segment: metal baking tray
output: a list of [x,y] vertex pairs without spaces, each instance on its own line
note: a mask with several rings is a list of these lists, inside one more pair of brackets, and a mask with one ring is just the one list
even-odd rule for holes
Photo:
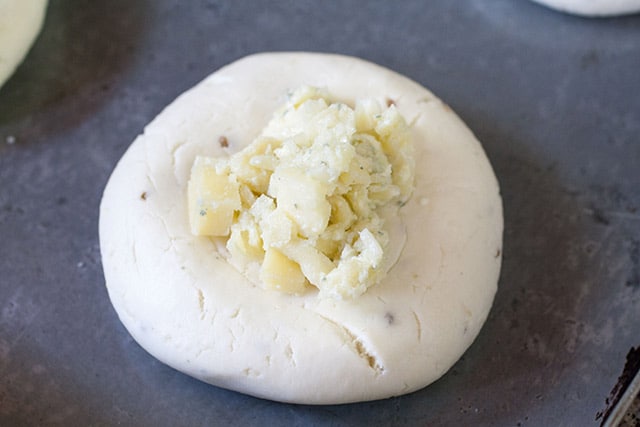
[[[23,64],[0,91],[0,425],[282,425],[597,426],[596,417],[622,369],[628,350],[640,341],[640,15],[592,20],[558,13],[525,0],[338,1],[252,2],[149,0],[99,2],[51,0],[42,33]],[[166,367],[147,354],[127,334],[110,305],[104,285],[97,235],[98,206],[108,175],[135,136],[168,102],[221,66],[251,52],[301,50],[343,53],[361,57],[398,71],[430,88],[457,112],[481,140],[500,181],[505,210],[504,263],[494,306],[479,337],[454,367],[436,383],[410,395],[366,403],[330,406],[289,405],[262,400],[209,386]]]

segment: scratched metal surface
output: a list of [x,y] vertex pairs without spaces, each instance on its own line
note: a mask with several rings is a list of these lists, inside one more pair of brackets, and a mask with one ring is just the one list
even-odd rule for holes
[[[628,349],[640,342],[640,15],[595,21],[560,14],[524,0],[407,1],[247,2],[152,0],[51,1],[43,32],[23,65],[0,91],[0,425],[265,425],[411,425],[596,426],[595,418],[623,366]],[[109,173],[134,137],[169,101],[221,66],[248,53],[274,50],[313,50],[357,55],[396,70],[422,83],[449,103],[481,139],[501,183],[505,212],[504,265],[494,306],[481,335],[458,363],[438,382],[411,395],[361,404],[319,407],[278,404],[219,389],[189,378],[157,362],[133,342],[120,323],[107,298],[101,268],[97,234],[98,204]]]

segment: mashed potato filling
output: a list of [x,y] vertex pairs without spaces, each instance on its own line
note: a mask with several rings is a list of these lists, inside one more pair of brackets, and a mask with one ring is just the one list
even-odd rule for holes
[[277,111],[260,135],[244,149],[227,158],[196,157],[188,186],[188,203],[192,234],[226,239],[226,260],[251,280],[266,288],[293,294],[302,294],[312,285],[319,289],[321,297],[346,298],[358,297],[387,274],[383,267],[390,236],[380,213],[386,207],[398,209],[406,203],[413,191],[414,173],[413,145],[408,125],[392,103],[387,106],[374,99],[357,100],[354,107],[331,99],[326,90],[304,86],[289,94],[286,104]]

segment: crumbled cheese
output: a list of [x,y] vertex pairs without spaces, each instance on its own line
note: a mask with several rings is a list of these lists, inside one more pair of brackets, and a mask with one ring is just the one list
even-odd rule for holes
[[206,236],[227,236],[228,261],[252,280],[269,289],[300,295],[311,284],[319,289],[321,297],[356,297],[381,280],[385,273],[381,267],[389,237],[377,210],[388,204],[403,205],[412,194],[414,175],[413,149],[407,124],[393,104],[387,107],[372,99],[358,100],[353,108],[341,102],[332,102],[327,91],[305,85],[289,95],[288,102],[276,112],[259,137],[243,150],[226,159],[198,157],[194,163],[188,188],[191,229],[194,234]]

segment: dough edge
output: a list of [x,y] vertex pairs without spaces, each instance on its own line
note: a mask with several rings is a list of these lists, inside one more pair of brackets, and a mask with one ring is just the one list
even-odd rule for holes
[[0,0],[0,89],[10,77],[26,56],[42,27],[45,15],[47,0]]
[[[502,240],[502,209],[497,181],[480,144],[457,116],[433,94],[414,82],[394,72],[361,59],[329,54],[286,52],[251,55],[222,68],[172,102],[145,129],[119,161],[105,189],[100,210],[100,241],[107,288],[113,305],[125,327],[142,347],[166,364],[206,382],[259,397],[286,402],[317,404],[345,403],[385,398],[418,390],[439,378],[455,363],[477,336],[493,302],[500,268]],[[392,99],[416,132],[417,187],[410,202],[402,209],[409,237],[403,255],[384,281],[354,301],[317,300],[313,293],[298,298],[256,289],[218,256],[211,241],[189,235],[184,194],[190,166],[196,154],[217,155],[229,153],[217,145],[219,135],[227,136],[232,152],[251,142],[283,99],[283,93],[303,83],[327,86],[331,93],[346,100],[367,96]]]
[[601,16],[612,16],[636,13],[640,11],[640,0],[531,0],[546,6],[560,11],[579,15],[596,17]]

